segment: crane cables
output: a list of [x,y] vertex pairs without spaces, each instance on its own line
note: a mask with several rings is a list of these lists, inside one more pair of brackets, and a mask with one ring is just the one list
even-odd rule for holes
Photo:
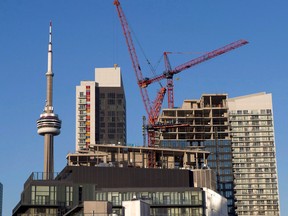
[[[154,66],[152,65],[145,52],[144,49],[141,44],[132,28],[130,24],[129,27],[138,46],[139,46],[140,50],[146,61],[149,67],[149,68],[153,75],[154,77],[156,74],[157,68],[158,68],[163,57],[163,53],[161,56]],[[160,81],[158,81],[159,85],[162,87],[163,87]]]

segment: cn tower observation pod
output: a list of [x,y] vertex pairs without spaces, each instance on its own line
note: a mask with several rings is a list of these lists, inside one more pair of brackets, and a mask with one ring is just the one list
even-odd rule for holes
[[55,136],[60,134],[61,122],[61,120],[59,119],[57,114],[51,113],[44,113],[42,114],[41,114],[39,119],[37,121],[38,134],[43,136],[46,134],[50,134]]

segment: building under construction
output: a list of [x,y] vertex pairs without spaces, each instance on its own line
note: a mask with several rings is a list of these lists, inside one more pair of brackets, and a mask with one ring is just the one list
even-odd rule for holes
[[202,149],[193,147],[189,148],[180,149],[176,148],[164,148],[138,147],[126,146],[111,144],[97,144],[93,145],[90,145],[90,151],[82,151],[78,153],[70,154],[67,155],[67,159],[68,165],[73,166],[101,166],[99,165],[108,166],[109,165],[115,167],[126,167],[147,168],[148,160],[148,154],[152,151],[156,156],[156,168],[166,168],[173,169],[177,168],[186,169],[198,169],[203,168],[203,166],[207,165],[207,159],[209,155],[209,152]]
[[[196,147],[203,148],[211,153],[208,158],[208,166],[215,171],[217,179],[217,189],[221,194],[227,198],[228,208],[230,215],[279,215],[279,198],[275,151],[273,119],[272,104],[272,94],[260,93],[229,99],[227,94],[203,94],[199,100],[184,100],[182,107],[167,109],[163,109],[162,113],[159,118],[159,124],[164,124],[181,125],[177,127],[166,128],[158,133],[159,146],[163,148],[171,147],[178,148]],[[190,125],[186,127],[181,126],[186,124]]]

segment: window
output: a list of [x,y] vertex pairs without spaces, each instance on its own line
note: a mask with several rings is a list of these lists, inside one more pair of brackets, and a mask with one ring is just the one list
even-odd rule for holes
[[115,116],[115,111],[108,111],[108,116]]
[[[105,192],[96,192],[96,200],[99,201],[107,201],[107,193]],[[97,190],[97,188],[94,189]]]
[[72,205],[73,197],[73,187],[71,186],[66,186],[66,206],[71,206]]
[[[121,205],[121,201],[119,200],[119,196],[118,192],[112,192],[112,201],[113,205]],[[121,194],[120,195],[121,197]]]
[[115,127],[115,123],[108,123],[108,127]]
[[170,204],[170,195],[169,194],[165,195],[164,193],[163,198],[163,203],[166,204]]
[[114,128],[108,128],[108,133],[116,133],[116,129]]
[[226,199],[228,197],[232,197],[232,191],[226,191],[225,194]]
[[191,202],[192,206],[194,204],[199,204],[199,200],[200,202],[199,198],[200,198],[199,195],[201,195],[197,192],[191,192]]
[[55,204],[56,202],[56,187],[54,186],[32,186],[31,195],[31,199],[32,203],[37,204]]
[[113,134],[108,134],[108,138],[110,139],[114,139],[115,137],[115,135]]
[[82,202],[82,188],[83,190],[82,186],[83,185],[79,186],[78,191],[78,201],[81,202]]
[[225,185],[225,189],[232,189],[233,188],[232,184],[228,183],[226,184]]
[[115,93],[108,93],[107,97],[108,95],[108,98],[115,98]]
[[115,100],[113,99],[109,99],[108,102],[109,105],[114,105],[115,104]]
[[122,94],[117,94],[117,98],[124,98],[124,95]]

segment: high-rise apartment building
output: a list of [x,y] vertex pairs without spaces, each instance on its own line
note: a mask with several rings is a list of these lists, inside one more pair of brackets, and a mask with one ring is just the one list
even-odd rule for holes
[[121,76],[121,72],[119,67],[115,67],[111,68],[95,68],[95,81],[81,81],[81,85],[76,87],[76,151],[87,149],[92,144],[115,144],[126,145],[126,105],[125,94]]
[[3,186],[1,182],[0,185],[0,216],[2,216],[2,212],[3,200]]
[[261,93],[257,94],[228,99],[228,94],[205,94],[198,100],[185,100],[181,108],[165,109],[164,108],[159,120],[163,124],[172,124],[178,127],[171,127],[160,133],[159,138],[162,147],[185,147],[190,146],[196,148],[204,148],[212,153],[208,158],[208,166],[216,172],[217,178],[217,189],[227,200],[229,215],[279,215],[279,200],[275,150],[271,94]]
[[274,133],[272,105],[272,94],[259,93],[257,94],[228,99],[230,127],[231,128],[232,146],[233,157],[232,161],[235,180],[235,197],[237,200],[237,211],[238,215],[279,215],[279,201],[278,184],[276,160],[275,142]]

